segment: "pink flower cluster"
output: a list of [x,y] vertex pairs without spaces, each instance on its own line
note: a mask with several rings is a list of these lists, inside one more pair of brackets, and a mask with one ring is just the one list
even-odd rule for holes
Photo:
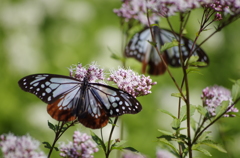
[[[123,17],[125,20],[127,22],[132,19],[134,19],[141,22],[143,24],[148,25],[147,14],[147,9],[151,8],[156,4],[156,0],[147,0],[149,1],[143,0],[123,0],[123,1],[122,5],[120,9],[115,9],[113,10],[119,17]],[[156,23],[154,22],[159,21],[159,18],[157,14],[155,13],[153,13],[149,15],[149,19],[151,24]]]
[[203,3],[202,6],[206,8],[210,8],[216,11],[217,12],[223,12],[225,14],[239,14],[240,12],[240,1],[238,0],[213,0],[208,3]]
[[95,62],[92,62],[92,64],[90,64],[88,68],[82,66],[82,64],[75,65],[74,67],[69,68],[70,74],[70,76],[75,78],[81,81],[83,81],[84,78],[87,77],[89,82],[101,82],[105,78],[104,76],[103,69],[100,69],[98,65],[97,66]]
[[74,158],[93,158],[93,154],[96,152],[98,152],[97,144],[92,141],[91,140],[91,136],[87,135],[86,133],[82,133],[78,131],[75,131],[73,137],[73,141],[66,144],[62,143],[59,148],[60,148],[61,153],[60,154],[61,157]]
[[[215,86],[211,87],[207,87],[202,91],[203,93],[201,97],[201,98],[203,101],[204,106],[206,106],[206,108],[211,116],[215,116],[216,114],[216,108],[221,105],[222,102],[225,101],[229,101],[229,106],[231,106],[233,102],[231,96],[231,92],[227,89],[223,87],[219,86]],[[226,112],[238,112],[238,109],[234,107],[232,107]],[[229,116],[233,117],[236,115],[230,115],[227,113],[223,116],[225,117],[229,117]]]
[[0,147],[5,158],[46,158],[46,157],[43,152],[38,150],[39,148],[40,142],[34,139],[28,135],[23,136],[19,137],[10,133],[5,135],[5,134],[0,136]]
[[184,13],[185,12],[191,11],[193,9],[202,7],[207,8],[213,9],[217,12],[223,12],[226,14],[234,14],[236,15],[240,13],[240,1],[238,0],[123,0],[123,1],[122,5],[120,9],[114,9],[114,13],[115,13],[120,17],[124,18],[126,22],[127,22],[132,19],[136,20],[140,22],[145,25],[148,25],[147,16],[147,10],[151,10],[150,17],[149,16],[151,25],[152,24],[159,20],[160,16],[166,17],[175,15],[176,13],[180,12]]
[[152,92],[149,90],[153,87],[151,86],[156,84],[156,82],[152,82],[152,80],[149,76],[147,77],[143,75],[138,75],[133,71],[130,69],[127,70],[125,69],[120,68],[117,70],[112,71],[110,76],[108,79],[108,81],[112,81],[116,83],[119,88],[119,89],[123,90],[127,92],[135,97],[146,95]]
[[[106,80],[111,81],[113,81],[116,85],[117,83],[118,88],[127,92],[135,97],[146,95],[152,92],[149,90],[153,87],[151,86],[156,84],[156,82],[152,82],[152,81],[149,76],[147,77],[143,75],[139,75],[137,74],[133,71],[129,69],[130,70],[124,70],[126,69],[119,68],[119,69],[115,71],[111,71],[110,77]],[[88,68],[82,66],[82,64],[79,64],[69,69],[70,73],[70,76],[75,78],[81,81],[86,77],[87,77],[89,82],[95,82],[105,84],[107,84],[103,81],[105,80],[105,75],[102,68],[101,70],[94,62],[88,66]]]

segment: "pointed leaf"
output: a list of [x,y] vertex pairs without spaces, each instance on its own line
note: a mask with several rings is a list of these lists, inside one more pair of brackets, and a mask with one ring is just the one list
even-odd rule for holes
[[172,135],[172,133],[164,130],[159,130],[161,129],[157,130],[163,135],[173,136]]
[[219,151],[225,153],[227,153],[227,151],[219,144],[211,140],[203,140],[203,141],[198,143],[203,144],[218,150]]
[[229,101],[222,101],[221,105],[217,107],[216,108],[216,114],[215,118],[216,118],[220,115],[224,113],[229,105]]
[[160,112],[161,110],[161,112],[166,114],[172,117],[173,118],[178,118],[176,117],[168,111],[167,111],[163,109],[159,109]]
[[102,139],[99,138],[94,132],[90,131],[92,138],[98,145],[102,147],[105,152],[106,150],[106,146],[102,140]]
[[46,144],[43,146],[48,149],[51,149],[51,147],[50,143],[46,142],[42,142],[42,144]]
[[240,82],[239,84],[240,80],[237,80],[233,86],[232,85],[232,90],[231,94],[234,102],[235,100],[236,102],[236,99],[240,97]]
[[134,152],[139,153],[139,151],[132,147],[126,147],[122,149],[128,150]]
[[152,46],[156,47],[157,45],[155,42],[151,41],[148,40],[148,41]]
[[202,134],[198,139],[199,142],[206,140],[204,139],[209,139],[209,136],[208,135],[213,132],[209,131],[206,131],[202,133]]
[[204,149],[199,146],[195,147],[197,146],[193,145],[192,149],[200,152],[208,156],[213,156],[209,153],[211,152],[209,152],[205,149]]
[[199,114],[203,115],[204,117],[208,112],[206,108],[200,105],[198,106],[196,107],[198,108],[196,108]]
[[[183,98],[182,97],[181,93],[172,93],[171,96],[179,98]],[[186,91],[184,91],[182,92],[184,96],[186,95]]]
[[128,141],[124,140],[119,141],[121,142],[116,142],[115,140],[115,143],[111,146],[118,147],[126,143]]
[[180,153],[178,151],[173,144],[172,144],[167,140],[163,138],[157,140],[171,148],[176,154]]
[[173,123],[172,121],[171,125],[174,130],[178,130],[181,124],[181,121],[180,120],[176,118],[177,119],[173,119]]
[[172,42],[170,42],[164,43],[163,47],[162,45],[160,51],[163,52],[166,50],[175,46],[178,46],[179,42],[175,39],[174,38]]
[[197,123],[193,117],[192,116],[190,120],[192,121],[190,121],[191,127],[195,132],[196,130],[196,125]]
[[56,127],[55,129],[55,125],[48,121],[48,127],[54,131],[55,133]]
[[199,58],[199,56],[193,55],[189,58],[189,60],[185,60],[185,64],[184,62],[185,66],[187,63],[186,62],[188,61],[188,65],[190,65],[195,62],[197,62],[197,61]]
[[[181,122],[185,121],[187,119],[186,108],[187,108],[186,105],[185,105],[181,107],[180,118]],[[195,112],[196,108],[194,105],[190,105],[190,116],[193,116]]]

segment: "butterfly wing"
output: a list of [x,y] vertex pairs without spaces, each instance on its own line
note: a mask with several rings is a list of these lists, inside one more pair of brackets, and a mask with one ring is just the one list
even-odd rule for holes
[[[148,41],[152,41],[151,33],[149,28],[144,28],[143,30],[138,33],[135,34],[126,47],[124,52],[126,57],[133,57],[139,61],[142,62],[143,68],[142,66],[142,71],[144,74],[147,66],[149,64],[149,68],[148,73],[154,75],[160,75],[164,73],[166,69],[166,67],[161,59],[158,54],[156,50]],[[153,31],[158,48],[160,51],[161,46],[172,41],[175,37],[173,33],[170,31],[165,29],[161,29],[157,26],[153,26]],[[178,47],[179,46],[175,46],[166,50],[162,53],[162,56],[165,62],[170,65],[174,67],[181,67],[180,54]],[[193,45],[193,41],[187,38],[183,37],[183,39],[181,43],[181,50],[183,54],[183,59],[185,60],[190,57],[189,56],[190,51]],[[193,54],[199,56],[198,62],[199,60],[208,64],[209,62],[208,56],[206,54],[201,48],[196,45],[194,45],[194,49],[197,47]],[[179,36],[178,34],[177,34],[177,41]]]
[[85,126],[94,129],[101,128],[108,124],[109,117],[115,117],[127,113],[138,113],[142,108],[140,104],[134,97],[127,93],[118,89],[106,85],[95,83],[88,83],[86,79],[82,82],[73,78],[67,76],[48,74],[36,74],[25,77],[18,82],[20,87],[25,91],[35,94],[40,99],[48,104],[47,110],[50,115],[55,119],[59,121],[72,121],[78,118],[79,122]]
[[55,119],[59,121],[72,121],[76,119],[76,114],[77,106],[79,103],[79,99],[81,90],[82,83],[79,81],[71,77],[59,75],[49,74],[36,74],[28,76],[27,76],[21,79],[18,83],[19,85],[24,91],[29,92],[35,95],[43,101],[48,104],[47,110],[50,115]]
[[[158,54],[156,50],[156,49],[148,42],[153,40],[152,39],[151,33],[149,28],[144,28],[143,30],[138,33],[135,34],[129,42],[125,49],[124,53],[126,57],[132,57],[136,59],[141,62],[142,62],[142,73],[145,73],[146,71],[147,65],[149,65],[149,68],[148,73],[151,74],[162,74],[165,72],[166,68]],[[163,58],[165,58],[165,56],[163,53]],[[155,29],[154,29],[154,33],[156,33]]]
[[141,111],[142,109],[142,107],[139,101],[131,95],[126,92],[116,88],[101,84],[96,83],[92,83],[91,86],[91,91],[96,99],[103,105],[105,105],[103,107],[107,112],[108,116],[113,117],[119,116],[125,114],[135,114]]
[[[188,58],[190,57],[190,53],[193,46],[193,50],[195,50],[192,55],[198,56],[199,57],[198,61],[204,62],[207,64],[209,64],[209,59],[206,53],[197,45],[193,43],[193,41],[185,37],[182,37],[181,44],[181,48],[182,56],[184,61]],[[168,64],[172,66],[173,67],[180,67],[181,65],[180,55],[179,48],[178,46],[173,46],[175,47],[170,48],[165,51],[165,53],[167,57]],[[170,31],[166,29],[163,29],[157,28],[161,30],[160,31],[159,37],[163,43],[171,42],[174,38],[175,39],[179,40],[179,34],[175,33],[176,35],[176,36]]]

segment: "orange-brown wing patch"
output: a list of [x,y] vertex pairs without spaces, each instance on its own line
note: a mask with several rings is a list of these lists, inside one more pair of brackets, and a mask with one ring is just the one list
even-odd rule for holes
[[89,128],[96,129],[102,128],[103,127],[107,125],[108,123],[109,118],[106,113],[105,110],[101,109],[100,112],[101,110],[101,115],[96,118],[91,115],[90,113],[86,113],[81,116],[78,116],[78,121],[85,126]]
[[[148,73],[152,75],[159,75],[164,74],[167,68],[166,67],[164,63],[162,62],[164,61],[160,61],[157,65],[154,61],[150,60],[148,64],[149,66]],[[167,62],[167,58],[165,54],[162,54],[162,56],[164,60],[166,63],[167,64],[168,64]],[[146,64],[145,67],[147,66]]]
[[50,116],[58,121],[73,121],[77,118],[75,114],[73,113],[73,109],[60,109],[58,105],[58,104],[61,100],[59,98],[58,100],[51,104],[48,104],[47,108],[47,112],[48,112]]

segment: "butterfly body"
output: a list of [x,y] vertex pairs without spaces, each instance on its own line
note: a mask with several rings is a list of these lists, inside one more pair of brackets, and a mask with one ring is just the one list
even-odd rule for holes
[[90,128],[95,129],[104,127],[108,123],[109,117],[114,117],[129,113],[134,114],[140,112],[142,108],[140,103],[132,96],[126,92],[110,86],[98,83],[89,83],[87,78],[85,78],[81,81],[71,77],[59,75],[51,74],[33,74],[35,75],[30,75],[23,78],[18,82],[20,87],[25,91],[32,93],[43,101],[48,104],[47,110],[51,117],[59,121],[72,121],[77,119],[81,123],[85,126]]
[[[166,69],[166,67],[155,48],[149,42],[153,41],[152,38],[150,28],[146,28],[144,29],[138,33],[136,33],[127,45],[124,52],[126,57],[132,57],[138,60],[138,61],[142,62],[142,72],[145,73],[147,65],[149,65],[149,68],[148,73],[154,75],[159,75],[164,73]],[[180,45],[181,45],[180,49],[181,49],[183,60],[184,61],[192,55],[196,55],[199,56],[198,62],[199,61],[204,62],[208,64],[209,62],[208,56],[206,54],[202,49],[195,44],[194,45],[193,41],[185,37],[182,37]],[[173,38],[179,40],[179,36],[181,36],[175,33],[174,35],[171,31],[165,29],[161,29],[157,26],[153,26],[152,28],[153,34],[155,38],[155,41],[159,51],[160,51],[161,47],[166,43],[172,42]],[[179,46],[175,46],[168,49],[163,52],[161,52],[163,58],[167,65],[169,65],[173,67],[180,67],[181,65]],[[192,46],[194,51],[191,55],[190,53],[192,48]]]

